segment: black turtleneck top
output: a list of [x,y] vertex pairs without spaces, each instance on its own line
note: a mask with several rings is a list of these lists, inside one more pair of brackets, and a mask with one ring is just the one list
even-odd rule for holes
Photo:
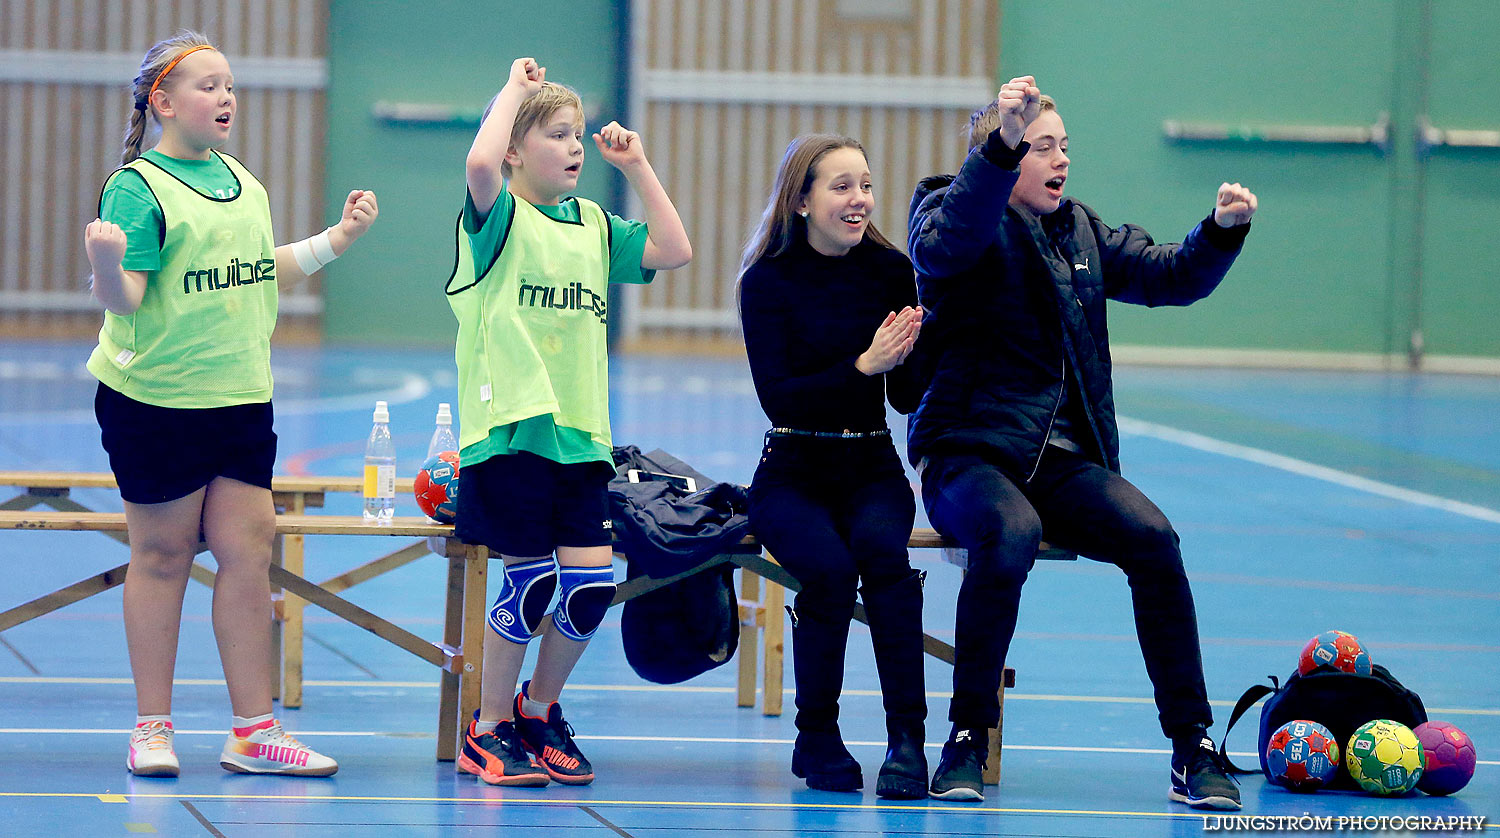
[[866,376],[855,367],[855,359],[867,349],[887,314],[918,303],[912,263],[903,253],[865,240],[841,257],[821,255],[800,236],[784,253],[761,258],[743,274],[740,294],[742,324],[753,380],[760,402],[772,425],[802,430],[867,432],[886,428],[885,396],[901,414],[914,410],[922,394],[914,363],[922,341],[909,359],[883,375]]

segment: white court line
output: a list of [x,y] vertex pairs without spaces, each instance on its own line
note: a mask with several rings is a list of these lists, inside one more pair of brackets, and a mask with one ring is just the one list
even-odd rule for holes
[[[622,692],[728,694],[738,692],[734,687],[664,685],[642,684],[638,685],[568,684],[567,689],[574,692]],[[1030,694],[1007,691],[1006,701],[1039,701],[1154,705],[1154,700],[1147,697],[1072,695],[1062,694]],[[0,676],[0,684],[97,685],[133,685],[131,678],[118,677]],[[377,689],[437,689],[439,685],[431,681],[339,680],[304,680],[304,687],[319,687]],[[1435,708],[1427,708],[1430,714],[1500,716],[1500,709],[1472,708]],[[178,686],[225,686],[224,679],[196,679],[176,678],[173,683]],[[848,696],[879,698],[883,695],[879,690],[844,689],[841,695]],[[946,691],[927,691],[926,698],[947,699],[953,694]],[[1235,707],[1236,701],[1210,699],[1210,706]],[[785,690],[784,695],[792,694],[790,690]]]
[[[586,741],[768,745],[784,746],[794,744],[794,740],[777,738],[640,736],[606,735],[575,735],[575,740]],[[1002,745],[1004,750],[1080,753],[1101,753],[1163,756],[1171,754],[1171,749],[1080,746],[1007,744]],[[131,730],[120,728],[0,728],[0,735],[22,736],[27,735],[127,735]],[[414,739],[433,738],[433,734],[423,732],[335,731],[296,730],[295,735],[311,737],[381,737]],[[183,730],[174,731],[177,736],[226,736],[227,730]],[[846,740],[845,745],[858,747],[887,748],[886,741]],[[1254,752],[1228,752],[1231,757],[1253,759],[1259,756]],[[944,742],[927,742],[925,749],[940,749]],[[1479,760],[1478,765],[1500,765],[1500,761]]]
[[1409,489],[1268,451],[1225,441],[1163,425],[1121,416],[1117,418],[1119,429],[1125,433],[1155,438],[1203,451],[1243,460],[1404,502],[1440,510],[1492,523],[1500,523],[1500,511]]
[[[785,746],[794,744],[795,739],[785,738],[594,735],[574,735],[576,740],[587,741],[767,745]],[[1003,748],[1019,750],[1164,755],[1171,754],[1171,749],[1005,744]],[[0,736],[49,735],[129,735],[129,728],[0,728]],[[421,739],[435,738],[431,732],[416,732],[313,730],[293,730],[297,736],[358,738],[379,737]],[[228,729],[180,729],[173,732],[178,736],[226,736]],[[889,744],[882,740],[846,740],[845,745],[885,749]],[[1257,756],[1252,752],[1231,752],[1231,756],[1252,758]],[[940,749],[944,742],[925,742],[925,748]]]
[[[395,387],[350,395],[325,397],[276,399],[274,403],[276,416],[311,415],[365,409],[376,400],[385,400],[391,405],[405,404],[423,398],[431,392],[432,384],[423,376],[413,373],[399,373],[401,380]],[[93,424],[96,419],[93,409],[66,409],[53,411],[28,411],[9,414],[0,413],[0,427],[44,423],[67,424]]]

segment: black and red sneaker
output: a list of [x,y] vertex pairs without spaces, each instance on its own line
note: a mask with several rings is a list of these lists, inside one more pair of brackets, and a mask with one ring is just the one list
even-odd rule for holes
[[526,750],[532,753],[552,780],[563,784],[582,785],[591,783],[595,776],[590,762],[579,750],[574,741],[572,727],[564,720],[559,702],[551,702],[545,719],[529,716],[523,712],[522,703],[529,680],[515,698],[515,729]]
[[549,782],[549,775],[531,756],[521,742],[513,722],[502,720],[493,732],[477,733],[477,714],[468,727],[458,762],[458,770],[475,775],[488,784],[504,786],[546,786]]

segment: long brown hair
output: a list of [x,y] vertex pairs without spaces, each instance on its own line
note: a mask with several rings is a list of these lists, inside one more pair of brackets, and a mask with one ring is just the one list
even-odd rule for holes
[[145,55],[138,74],[132,82],[131,91],[134,106],[125,132],[121,164],[127,164],[140,156],[147,123],[148,112],[155,119],[155,114],[147,100],[152,87],[166,68],[187,50],[201,46],[213,46],[206,36],[194,31],[184,29],[152,46]]
[[[757,261],[766,256],[775,256],[787,251],[797,236],[806,237],[806,223],[796,212],[798,204],[807,194],[815,180],[817,164],[830,152],[843,148],[852,148],[864,155],[866,151],[857,140],[846,136],[831,134],[811,134],[797,137],[788,146],[779,167],[769,201],[755,230],[744,248],[739,270],[740,277]],[[865,238],[886,248],[896,249],[878,230],[872,222],[866,227]]]

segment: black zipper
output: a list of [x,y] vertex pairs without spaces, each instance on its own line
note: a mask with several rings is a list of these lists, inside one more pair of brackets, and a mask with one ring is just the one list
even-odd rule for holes
[[1063,365],[1061,378],[1061,385],[1057,399],[1052,410],[1046,432],[1031,472],[1026,479],[1026,483],[1030,483],[1037,473],[1059,410],[1065,393],[1067,368],[1066,357],[1065,345],[1062,349],[1063,355],[1062,359]]

